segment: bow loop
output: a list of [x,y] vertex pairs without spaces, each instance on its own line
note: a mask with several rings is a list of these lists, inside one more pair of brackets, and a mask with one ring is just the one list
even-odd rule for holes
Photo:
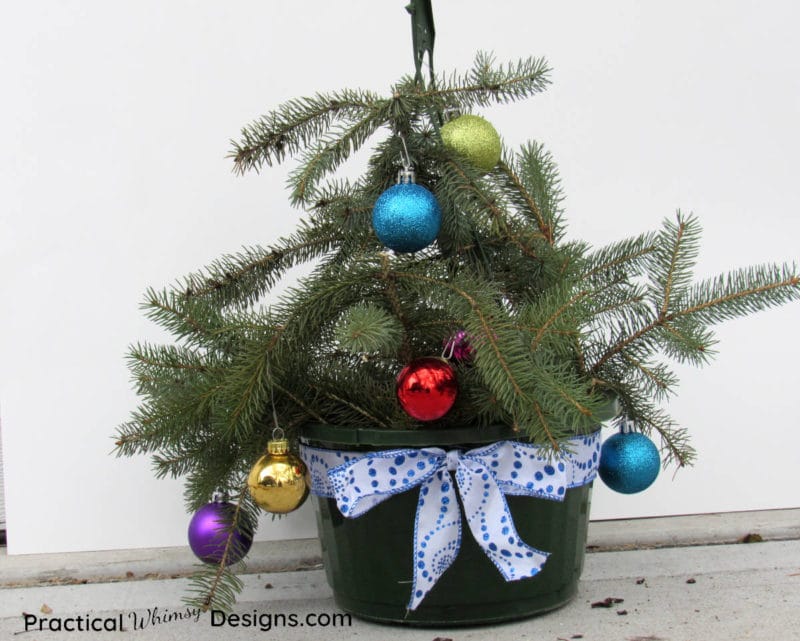
[[361,458],[351,460],[332,469],[327,473],[337,505],[344,516],[352,518],[359,516],[394,494],[404,492],[423,483],[440,468],[445,455],[444,451],[437,448],[418,450],[401,449],[372,452]]

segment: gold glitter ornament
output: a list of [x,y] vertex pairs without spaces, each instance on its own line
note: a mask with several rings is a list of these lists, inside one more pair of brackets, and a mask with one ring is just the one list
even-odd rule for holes
[[288,440],[284,438],[271,439],[267,445],[267,453],[254,464],[248,476],[248,487],[252,498],[262,509],[270,513],[281,514],[292,512],[301,506],[308,496],[309,490],[306,480],[306,467],[303,461],[289,450]]
[[451,120],[441,127],[441,136],[445,147],[463,157],[471,164],[482,171],[487,172],[494,168],[501,156],[501,143],[499,135],[491,123],[479,116],[468,114],[463,114]]

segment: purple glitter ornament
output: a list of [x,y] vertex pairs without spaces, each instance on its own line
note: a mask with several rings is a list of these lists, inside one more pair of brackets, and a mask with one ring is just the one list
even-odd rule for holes
[[[188,528],[188,537],[190,546],[195,555],[202,561],[206,563],[216,564],[220,562],[224,554],[227,537],[236,509],[236,505],[232,503],[223,501],[212,501],[199,509],[192,518]],[[245,515],[240,512],[240,521],[234,531],[226,560],[226,565],[230,565],[239,561],[247,554],[251,546],[253,537],[253,529],[242,519]]]
[[473,347],[470,343],[470,337],[465,330],[460,330],[444,342],[444,356],[449,360],[464,364],[470,363],[473,357],[475,351]]

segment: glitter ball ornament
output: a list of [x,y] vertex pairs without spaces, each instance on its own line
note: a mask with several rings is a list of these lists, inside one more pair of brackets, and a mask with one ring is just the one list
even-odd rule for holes
[[397,378],[396,394],[399,402],[404,411],[412,417],[421,421],[431,421],[441,418],[450,410],[456,399],[458,392],[456,375],[452,366],[443,359],[431,357],[425,357],[411,361],[400,373]]
[[632,494],[645,490],[654,482],[658,475],[660,467],[660,459],[657,447],[647,436],[639,432],[621,431],[607,439],[603,444],[599,466],[599,474],[604,483],[613,490],[625,494]]
[[400,171],[399,182],[382,193],[374,204],[372,221],[375,232],[382,244],[396,252],[413,252],[418,251],[429,245],[437,238],[441,225],[441,210],[435,197],[428,189],[414,183],[414,173],[409,170]]
[[[238,506],[227,501],[215,500],[200,508],[191,519],[188,529],[188,541],[193,552],[202,562],[216,564],[222,560],[231,526]],[[253,528],[246,520],[245,515],[240,512],[237,525],[233,532],[225,561],[226,566],[240,561],[247,554],[251,546],[253,537]]]
[[501,143],[499,135],[493,126],[485,119],[477,115],[463,114],[446,123],[441,129],[441,134],[444,145],[450,150],[465,158],[472,165],[485,172],[490,171],[499,161],[501,154]]
[[267,443],[267,454],[258,459],[248,475],[248,487],[253,500],[264,510],[271,513],[282,514],[292,512],[301,506],[308,496],[309,490],[306,480],[306,467],[302,460],[289,451],[288,439],[280,438],[271,440]]
[[470,338],[468,334],[465,330],[460,330],[444,341],[444,355],[447,359],[463,365],[470,364],[474,356],[474,349],[470,342]]

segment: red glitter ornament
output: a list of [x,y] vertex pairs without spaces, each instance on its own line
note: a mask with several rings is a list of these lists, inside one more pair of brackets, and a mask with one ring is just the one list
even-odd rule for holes
[[414,418],[421,421],[431,421],[441,418],[450,410],[456,399],[458,392],[456,374],[451,365],[441,358],[425,357],[413,360],[401,371],[397,378],[396,395],[404,411]]

